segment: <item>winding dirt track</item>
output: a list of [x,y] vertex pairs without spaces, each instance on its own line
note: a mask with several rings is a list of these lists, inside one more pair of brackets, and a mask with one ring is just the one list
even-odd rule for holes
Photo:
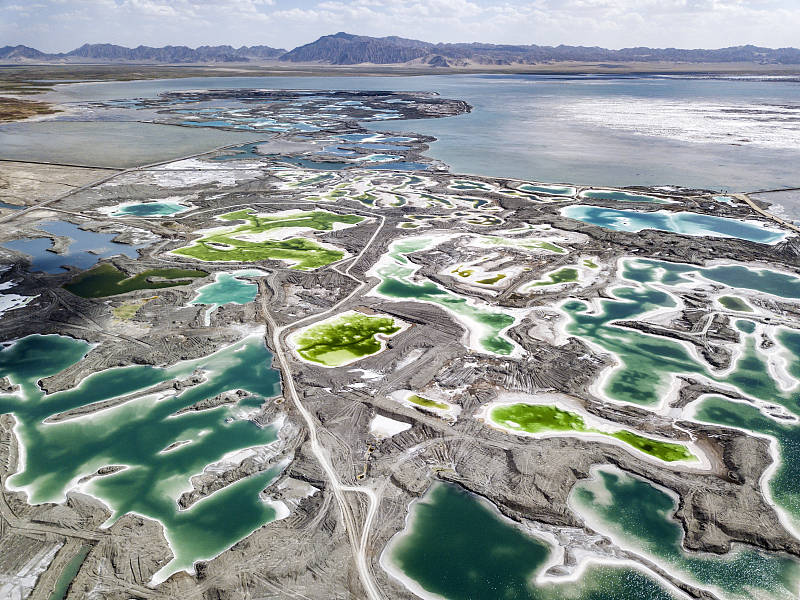
[[[358,294],[363,292],[368,283],[351,275],[350,271],[381,232],[385,223],[385,217],[379,216],[380,224],[360,252],[354,256],[344,271],[336,270],[358,282],[358,286],[343,299],[324,312],[301,319],[279,328],[270,313],[266,296],[261,294],[261,305],[269,329],[272,333],[271,346],[283,375],[283,383],[294,404],[304,419],[308,428],[312,452],[326,474],[339,506],[353,551],[354,557],[362,584],[369,600],[381,600],[382,596],[371,574],[366,554],[370,530],[379,504],[379,498],[375,491],[367,487],[343,485],[331,462],[329,453],[320,442],[314,417],[302,403],[296,389],[291,369],[284,350],[285,333],[303,324],[322,320]],[[361,532],[360,540],[356,537],[358,529],[353,514],[345,496],[346,492],[366,494],[369,504]],[[270,286],[274,288],[274,275],[270,280]]]

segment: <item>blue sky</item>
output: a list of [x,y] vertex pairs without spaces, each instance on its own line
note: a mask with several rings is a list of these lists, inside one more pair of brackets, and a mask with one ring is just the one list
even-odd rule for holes
[[430,41],[459,42],[463,41],[555,45],[596,45],[613,48],[641,45],[655,47],[718,47],[751,43],[771,47],[800,46],[800,0],[337,0],[0,0],[0,45],[26,44],[50,52],[69,50],[85,42],[110,42],[129,46],[144,45],[259,44],[290,48],[338,31],[380,36],[397,35]]

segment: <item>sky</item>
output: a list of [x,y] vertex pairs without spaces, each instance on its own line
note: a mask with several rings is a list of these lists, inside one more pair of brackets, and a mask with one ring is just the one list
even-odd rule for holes
[[716,48],[750,43],[770,47],[800,46],[800,0],[76,0],[0,0],[0,45],[28,45],[47,52],[67,51],[86,43],[113,43],[127,46],[200,45],[265,45],[290,49],[338,31],[375,36],[395,35],[434,42],[479,42],[552,45],[564,44],[618,48],[636,46],[695,48]]

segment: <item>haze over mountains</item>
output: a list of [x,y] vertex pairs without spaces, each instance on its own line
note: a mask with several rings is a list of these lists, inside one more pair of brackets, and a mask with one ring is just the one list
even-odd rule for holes
[[392,36],[380,38],[356,35],[340,32],[288,51],[263,45],[237,48],[230,46],[202,46],[194,49],[184,46],[167,46],[159,48],[144,46],[131,48],[110,44],[86,44],[67,53],[50,54],[25,46],[7,46],[0,48],[0,61],[21,63],[57,62],[76,63],[144,63],[151,64],[275,62],[310,63],[337,65],[375,64],[382,65],[408,64],[441,67],[479,65],[520,65],[570,61],[591,62],[671,62],[694,63],[748,63],[784,65],[800,64],[800,50],[793,48],[771,49],[749,45],[715,49],[657,49],[642,47],[613,50],[596,47],[571,46],[505,45],[478,43],[432,43]]

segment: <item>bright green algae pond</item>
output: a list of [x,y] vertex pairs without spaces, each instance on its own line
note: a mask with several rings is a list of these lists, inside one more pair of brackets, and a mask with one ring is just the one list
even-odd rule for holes
[[128,276],[110,263],[103,263],[78,275],[63,287],[72,293],[85,298],[96,298],[116,295],[144,289],[158,289],[191,284],[195,278],[205,277],[209,274],[204,271],[175,268],[150,269],[133,276]]
[[377,336],[391,336],[402,330],[393,318],[384,316],[371,316],[358,313],[348,313],[307,327],[291,337],[291,341],[297,353],[304,359],[330,367],[336,367],[379,352],[383,349],[383,343]]
[[535,579],[550,557],[551,549],[544,541],[527,535],[475,496],[452,484],[440,483],[434,485],[422,499],[412,504],[408,523],[405,529],[391,540],[382,561],[388,561],[427,593],[451,600],[628,600],[635,599],[666,600],[676,598],[653,579],[633,568],[590,565],[579,580],[560,583],[536,583]]
[[665,564],[682,579],[692,579],[700,585],[717,587],[724,592],[723,598],[745,598],[762,597],[774,599],[794,599],[800,582],[800,565],[790,558],[742,547],[724,556],[686,552],[681,545],[683,534],[681,527],[672,517],[677,507],[673,497],[647,482],[616,470],[597,469],[595,480],[585,480],[576,484],[571,494],[571,501],[580,513],[592,517],[591,527],[612,538],[619,544],[635,552],[646,552]]
[[[189,485],[189,478],[228,453],[273,442],[276,438],[275,427],[260,428],[246,419],[234,418],[239,410],[251,410],[280,392],[279,374],[270,367],[272,357],[260,337],[251,337],[210,356],[165,368],[138,366],[114,368],[89,376],[73,389],[45,395],[37,385],[37,380],[57,373],[82,359],[90,347],[86,342],[55,335],[33,335],[20,339],[0,351],[0,376],[6,376],[21,387],[21,395],[0,395],[0,413],[13,412],[18,424],[16,430],[24,447],[25,465],[7,481],[12,488],[24,488],[31,503],[63,501],[66,492],[75,487],[78,479],[108,465],[124,465],[128,468],[111,475],[95,478],[80,488],[109,504],[115,519],[131,511],[160,521],[176,557],[159,572],[162,578],[178,570],[191,567],[194,561],[215,556],[275,517],[274,509],[260,500],[258,494],[279,473],[274,470],[260,473],[235,483],[199,501],[186,510],[178,510],[177,499]],[[196,369],[204,369],[209,380],[170,397],[143,397],[86,417],[44,424],[43,419],[67,410],[141,390],[161,382],[190,375]],[[224,406],[204,411],[189,411],[178,416],[171,416],[180,409],[232,389],[245,389],[254,394],[235,407]],[[185,440],[192,441],[168,452],[162,452],[168,445]]]
[[551,405],[517,403],[513,404],[497,406],[490,411],[490,419],[499,425],[514,430],[532,434],[550,432],[570,432],[593,433],[617,439],[644,453],[668,462],[697,459],[685,445],[649,438],[627,430],[608,432],[587,426],[582,416],[574,412],[563,410]]
[[442,402],[435,401],[415,394],[411,394],[405,399],[414,404],[424,407],[429,408],[433,408],[443,410],[449,409],[448,405]]
[[506,278],[506,274],[502,273],[498,273],[498,274],[476,281],[476,283],[486,285],[493,285]]
[[208,262],[256,262],[266,260],[279,260],[288,262],[293,269],[312,270],[341,260],[345,255],[344,251],[328,248],[310,239],[303,237],[291,237],[287,239],[265,239],[257,241],[247,240],[242,237],[255,235],[281,228],[301,228],[320,231],[332,231],[335,224],[353,225],[363,221],[364,217],[353,215],[342,215],[325,211],[302,211],[286,215],[276,216],[257,214],[249,208],[221,215],[219,219],[226,221],[247,221],[239,226],[224,226],[208,231],[200,238],[188,246],[174,250],[173,254],[189,257]]

